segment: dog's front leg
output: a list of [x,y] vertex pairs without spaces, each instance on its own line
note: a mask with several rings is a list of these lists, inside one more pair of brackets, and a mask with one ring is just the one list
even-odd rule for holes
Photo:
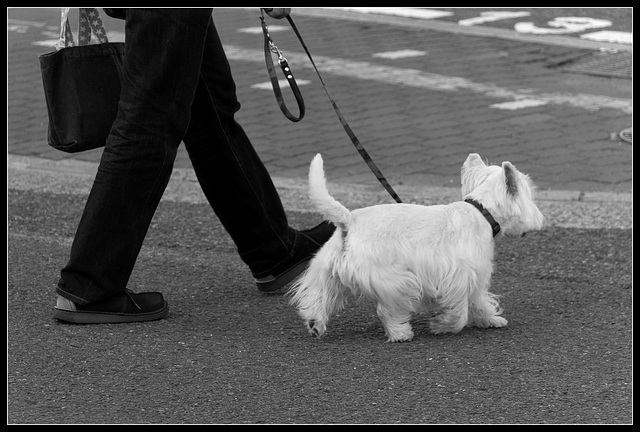
[[507,320],[499,315],[502,313],[502,309],[500,308],[497,296],[488,292],[480,292],[472,301],[469,309],[470,313],[469,321],[469,325],[485,328],[490,327],[503,327],[507,325]]
[[322,337],[326,330],[326,321],[314,320],[306,320],[306,325],[310,335],[314,337],[318,338]]
[[440,304],[440,313],[434,317],[430,319],[430,331],[432,334],[451,333],[458,333],[467,325],[468,319],[468,300],[465,298],[454,304]]
[[377,308],[377,314],[382,323],[389,342],[397,342],[412,341],[414,334],[410,322],[411,316],[411,312],[402,311],[402,312],[392,310],[381,303],[378,303]]

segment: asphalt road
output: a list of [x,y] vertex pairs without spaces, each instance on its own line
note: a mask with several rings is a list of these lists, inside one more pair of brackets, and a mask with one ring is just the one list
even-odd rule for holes
[[[631,238],[629,229],[585,229],[552,227],[519,240],[508,240],[498,245],[493,291],[501,296],[509,326],[502,329],[466,329],[456,335],[431,336],[425,318],[414,319],[415,340],[402,344],[387,344],[373,304],[356,302],[331,321],[325,339],[312,339],[282,294],[266,295],[256,291],[249,272],[236,256],[234,246],[207,205],[163,201],[156,215],[129,285],[136,291],[161,290],[170,302],[170,317],[153,323],[89,326],[61,324],[51,318],[56,277],[66,258],[85,196],[25,190],[8,190],[8,423],[628,423],[632,422],[632,324]],[[316,214],[291,211],[290,225],[307,228],[318,221]]]

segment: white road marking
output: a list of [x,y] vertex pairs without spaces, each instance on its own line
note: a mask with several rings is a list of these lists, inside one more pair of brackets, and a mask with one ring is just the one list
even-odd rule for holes
[[423,56],[427,54],[426,52],[422,51],[407,49],[402,50],[391,51],[376,53],[372,54],[372,56],[377,58],[396,59],[400,59],[414,57]]
[[432,9],[420,8],[394,7],[328,7],[324,9],[344,10],[354,12],[369,14],[378,14],[391,15],[422,19],[434,19],[453,15],[454,13]]
[[32,45],[36,46],[55,47],[56,45],[60,40],[58,37],[57,39],[53,39],[37,41],[32,42],[31,46]]
[[43,22],[27,21],[23,20],[11,19],[7,19],[8,26],[9,25],[16,25],[41,28],[47,25],[47,23]]
[[581,35],[580,38],[599,42],[605,42],[622,44],[633,45],[633,38],[632,33],[628,32],[614,31],[597,31],[599,32],[590,33]]
[[489,11],[487,12],[481,12],[481,16],[472,18],[465,19],[458,21],[458,25],[469,26],[486,23],[487,22],[492,22],[500,20],[516,18],[530,16],[530,12],[521,12],[499,11]]
[[[249,27],[237,29],[237,32],[243,33],[254,34],[262,34],[263,31],[261,26],[257,26],[255,27]],[[269,25],[268,28],[270,33],[274,33],[289,30],[289,28],[284,26],[276,25]]]
[[[272,85],[271,81],[266,81],[268,82],[257,83],[250,86],[252,88],[254,88],[264,90],[270,90],[272,89]],[[296,79],[297,86],[301,86],[306,85],[311,83],[311,81],[305,80],[300,80]],[[277,81],[282,88],[286,87],[290,87],[288,81],[285,79]]]
[[[534,99],[544,101],[551,105],[567,106],[592,111],[603,109],[614,109],[629,114],[633,112],[631,99],[623,99],[604,96],[580,93],[558,92],[547,92],[536,89],[522,88],[508,88],[489,83],[478,83],[465,78],[452,76],[445,76],[413,69],[379,65],[367,62],[320,56],[314,56],[314,60],[321,73],[327,73],[351,78],[369,80],[390,84],[436,91],[468,91],[481,94],[487,97],[511,101],[526,99]],[[263,63],[263,53],[259,50],[253,50],[227,45],[225,51],[229,60]],[[298,68],[313,68],[305,53],[287,52],[288,62]]]
[[7,26],[8,33],[9,32],[13,32],[23,34],[27,32],[29,28],[29,26],[25,25],[16,24],[12,24]]
[[535,99],[521,99],[515,101],[499,103],[490,105],[489,107],[494,108],[508,110],[515,110],[525,108],[547,105],[550,101]]
[[551,28],[547,27],[537,27],[533,22],[522,22],[516,23],[514,27],[516,31],[523,33],[540,34],[564,34],[577,33],[591,29],[608,27],[612,25],[611,21],[599,19],[595,19],[586,17],[558,17],[547,23]]
[[114,31],[107,31],[107,36],[110,42],[124,42],[125,40],[125,34],[124,32]]

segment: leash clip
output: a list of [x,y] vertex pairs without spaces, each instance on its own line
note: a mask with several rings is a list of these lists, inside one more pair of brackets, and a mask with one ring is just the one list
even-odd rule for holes
[[287,59],[284,57],[282,52],[275,44],[271,38],[264,16],[263,12],[264,8],[261,8],[261,18],[260,16],[265,37],[269,47],[270,51],[278,56],[278,61],[281,66],[284,64],[285,66],[288,62]]
[[286,61],[286,57],[285,59],[282,53],[282,52],[269,38],[268,45],[269,43],[269,48],[271,52],[278,55],[278,59],[280,63],[282,60]]

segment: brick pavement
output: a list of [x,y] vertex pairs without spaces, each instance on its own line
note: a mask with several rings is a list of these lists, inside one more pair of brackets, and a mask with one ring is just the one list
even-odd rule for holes
[[[416,70],[416,76],[458,77],[467,86],[448,91],[341,74],[331,70],[321,70],[329,89],[355,132],[392,184],[458,187],[460,166],[469,152],[477,152],[492,162],[510,161],[529,174],[541,189],[630,192],[632,181],[632,146],[617,137],[618,132],[632,125],[630,103],[628,110],[611,108],[589,109],[557,103],[509,111],[489,107],[508,100],[475,89],[490,86],[532,94],[573,95],[584,94],[630,101],[632,80],[604,78],[564,72],[552,66],[593,54],[591,50],[412,28],[399,25],[349,21],[300,15],[293,16],[314,56],[371,66]],[[222,9],[213,13],[223,44],[251,53],[251,58],[230,59],[243,108],[237,115],[273,176],[287,178],[305,178],[309,161],[316,152],[323,152],[328,177],[334,181],[375,184],[375,180],[350,143],[306,59],[297,55],[303,51],[291,31],[273,32],[275,42],[289,57],[298,80],[308,80],[312,83],[301,86],[307,107],[307,117],[300,123],[291,123],[282,116],[270,91],[250,87],[269,80],[258,54],[262,46],[262,35],[237,30],[260,25],[255,11]],[[101,150],[71,156],[46,147],[46,116],[37,56],[52,49],[31,44],[47,29],[31,27],[24,33],[8,32],[8,153],[54,159],[67,158],[98,161]],[[427,52],[424,56],[397,60],[371,57],[375,53],[409,48]],[[52,28],[59,25],[57,9],[40,15]],[[190,167],[185,150],[180,151],[175,167]],[[118,22],[107,21],[108,28],[117,30]],[[270,21],[270,25],[287,25],[285,21]]]

